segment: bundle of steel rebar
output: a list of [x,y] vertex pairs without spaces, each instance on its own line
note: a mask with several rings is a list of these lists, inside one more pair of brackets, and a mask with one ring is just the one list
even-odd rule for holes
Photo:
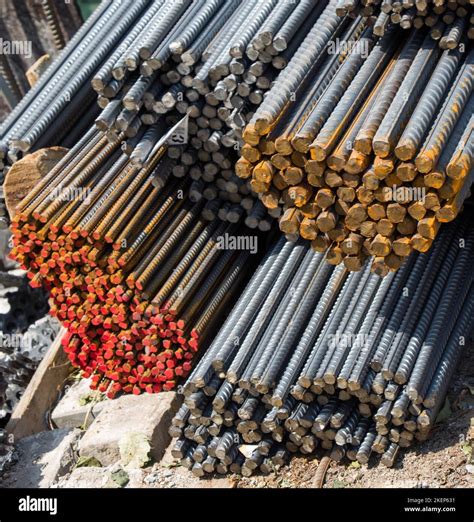
[[168,148],[168,155],[177,162],[172,171],[176,177],[190,177],[193,181],[193,197],[210,201],[209,208],[224,219],[228,213],[232,219],[236,214],[247,216],[247,226],[268,231],[272,223],[263,206],[252,193],[250,185],[235,175],[234,168],[242,142],[242,130],[262,101],[272,82],[304,41],[310,42],[320,27],[324,29],[325,42],[335,37],[347,23],[336,15],[334,2],[307,0],[271,0],[263,3],[256,0],[207,0],[187,0],[178,4],[170,0],[151,3],[129,28],[119,46],[92,79],[92,85],[97,92],[99,105],[105,109],[98,119],[98,125],[112,140],[120,132],[129,133],[130,140],[144,132],[144,125],[160,123],[166,127],[164,115],[168,114],[168,125],[181,122],[181,130],[174,146]]
[[361,272],[350,273],[343,266],[333,267],[324,263],[324,255],[313,251],[301,242],[293,243],[281,239],[266,256],[221,329],[183,387],[184,403],[172,422],[171,435],[178,438],[172,454],[196,474],[238,472],[247,476],[258,470],[265,473],[286,461],[291,453],[311,454],[319,447],[331,451],[331,457],[339,461],[344,455],[365,464],[372,453],[381,455],[381,462],[389,466],[394,463],[400,448],[407,448],[413,441],[426,439],[443,404],[449,382],[472,326],[474,303],[473,273],[470,264],[474,250],[474,228],[469,215],[444,227],[429,254],[413,253],[397,272],[383,279],[371,273],[367,263]]
[[[10,165],[27,152],[54,145],[72,146],[90,126],[99,111],[95,102],[95,94],[90,85],[90,78],[119,41],[125,28],[138,16],[147,2],[115,2],[104,0],[92,15],[81,27],[35,84],[15,107],[0,127],[0,183],[3,183],[4,176]],[[0,225],[7,226],[6,213],[2,194],[0,198]]]
[[52,312],[68,329],[63,345],[72,363],[81,368],[83,377],[91,377],[93,386],[113,397],[119,390],[127,393],[156,392],[174,387],[177,380],[189,372],[194,354],[214,329],[227,305],[237,296],[242,279],[252,266],[250,249],[238,251],[225,241],[226,236],[234,237],[241,229],[240,223],[209,222],[201,217],[204,202],[193,203],[188,181],[170,179],[173,161],[165,156],[166,146],[154,149],[148,137],[155,132],[152,127],[129,157],[120,150],[120,140],[111,143],[94,128],[62,159],[22,202],[12,223],[14,238],[13,257],[27,270],[33,286],[43,285],[51,292]]
[[[244,179],[251,179],[251,185],[267,208],[282,212],[280,228],[291,240],[300,236],[308,240],[317,251],[324,251],[329,247],[328,262],[335,264],[343,262],[349,270],[360,270],[367,256],[374,256],[373,270],[382,275],[399,268],[403,260],[414,250],[424,252],[429,249],[441,224],[454,220],[470,190],[473,173],[474,51],[472,44],[453,50],[441,51],[425,30],[413,30],[408,34],[394,26],[379,39],[369,27],[359,36],[354,21],[335,47],[322,47],[316,56],[298,52],[281,74],[244,131],[245,144],[236,167],[237,174]],[[317,58],[321,65],[313,72],[311,68]]]
[[440,49],[453,49],[462,44],[463,36],[474,40],[474,3],[469,0],[435,0],[434,2],[426,0],[408,0],[404,1],[384,0],[362,0],[354,2],[353,0],[339,0],[336,10],[341,16],[352,15],[360,15],[374,18],[374,32],[382,37],[389,24],[396,24],[405,29],[429,27],[431,38],[439,42]]

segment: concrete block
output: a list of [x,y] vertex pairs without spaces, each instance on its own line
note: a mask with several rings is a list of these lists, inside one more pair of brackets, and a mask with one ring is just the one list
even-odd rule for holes
[[74,455],[77,444],[82,434],[79,429],[57,429],[22,438],[16,445],[18,456],[18,463],[5,474],[2,483],[2,487],[19,488],[48,488],[61,477],[70,472],[75,462]]
[[58,485],[59,488],[92,488],[97,489],[109,487],[118,487],[118,485],[114,485],[110,479],[109,474],[106,469],[97,467],[81,467],[73,470],[67,479],[60,481]]
[[58,488],[90,488],[99,489],[110,488],[117,489],[121,487],[129,488],[142,488],[147,486],[144,482],[145,471],[141,470],[128,470],[126,473],[128,477],[128,483],[123,486],[120,486],[113,478],[113,471],[110,467],[106,468],[92,467],[81,467],[73,470],[71,474],[66,478],[62,479],[57,485]]
[[[93,400],[101,397],[101,392],[90,390],[90,380],[82,379],[72,384],[53,411],[51,416],[52,420],[58,428],[74,428],[90,426],[95,419],[102,410],[107,401],[105,400]],[[85,399],[90,399],[90,402],[85,403]]]
[[171,420],[181,403],[181,398],[175,392],[164,392],[159,394],[127,395],[107,402],[99,415],[87,430],[79,445],[79,451],[81,456],[97,458],[104,467],[126,458],[123,454],[124,442],[129,440],[148,441],[150,447],[150,455],[156,462],[161,459],[170,440],[168,430]]

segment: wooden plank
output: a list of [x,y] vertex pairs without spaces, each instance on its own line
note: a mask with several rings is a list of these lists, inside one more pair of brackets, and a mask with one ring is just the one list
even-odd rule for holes
[[16,213],[16,208],[22,200],[51,170],[65,155],[69,150],[65,148],[56,146],[38,150],[15,162],[6,175],[3,187],[5,202],[10,218],[13,218]]
[[38,59],[34,64],[30,66],[26,72],[26,77],[31,87],[35,85],[43,73],[49,66],[51,63],[51,57],[49,54],[45,54]]
[[15,409],[6,427],[7,432],[13,435],[15,440],[50,429],[46,423],[46,414],[56,400],[60,388],[71,371],[72,367],[61,345],[61,339],[66,332],[66,328],[62,328],[43,358]]

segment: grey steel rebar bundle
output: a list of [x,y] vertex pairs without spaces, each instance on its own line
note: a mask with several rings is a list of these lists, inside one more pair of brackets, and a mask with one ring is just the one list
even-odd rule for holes
[[126,1],[119,4],[105,0],[45,74],[40,83],[25,99],[0,129],[0,158],[6,166],[28,151],[50,144],[57,144],[64,127],[71,128],[80,116],[81,129],[75,128],[74,136],[67,136],[67,145],[78,141],[95,110],[91,108],[87,118],[83,113],[91,94],[90,83],[98,96],[97,102],[103,111],[96,120],[97,127],[112,141],[124,132],[124,150],[133,149],[151,124],[156,126],[155,140],[160,139],[174,125],[181,123],[171,137],[168,153],[176,162],[172,173],[178,177],[188,176],[194,181],[192,189],[194,199],[207,201],[206,213],[230,221],[244,216],[249,227],[269,231],[272,222],[265,209],[252,192],[250,184],[235,176],[234,167],[242,143],[241,132],[277,76],[301,45],[306,46],[320,25],[325,27],[325,43],[336,36],[348,22],[335,15],[335,1],[293,0],[270,0],[264,3],[254,0],[184,0],[180,3],[169,0]]
[[462,44],[463,35],[470,39],[474,39],[474,3],[469,0],[407,0],[403,1],[385,0],[362,0],[354,2],[353,0],[339,0],[336,10],[341,16],[352,15],[360,15],[374,18],[374,31],[381,37],[390,24],[397,24],[404,29],[429,27],[431,38],[439,42],[440,49],[453,49]]
[[318,447],[329,451],[332,458],[338,461],[344,457],[366,464],[372,454],[380,454],[383,465],[392,466],[400,449],[427,438],[443,403],[450,380],[473,324],[474,296],[472,261],[474,250],[474,228],[469,214],[444,227],[429,254],[413,253],[397,272],[381,278],[371,272],[368,262],[360,272],[349,272],[341,265],[335,267],[324,263],[324,254],[314,252],[301,242],[291,243],[281,238],[264,259],[219,332],[183,387],[184,403],[173,420],[170,434],[177,439],[172,454],[195,474],[237,472],[247,476],[258,470],[267,473],[287,461],[292,453],[312,454]]
[[[309,241],[314,249],[322,252],[329,248],[328,262],[334,264],[344,263],[349,270],[360,270],[366,258],[373,255],[373,270],[381,276],[397,269],[413,250],[424,252],[429,250],[441,224],[454,220],[469,193],[473,178],[474,50],[471,43],[453,50],[442,51],[423,28],[406,33],[393,24],[382,37],[376,37],[374,28],[364,28],[361,35],[357,17],[335,46],[322,47],[318,55],[321,65],[313,74],[310,69],[316,57],[299,50],[278,78],[242,134],[246,142],[236,165],[237,175],[249,181],[265,206],[279,215],[280,228],[292,241],[300,236]],[[296,89],[302,91],[297,97],[292,96]]]
[[270,0],[266,3],[255,0],[210,1],[188,0],[178,4],[170,0],[149,3],[129,29],[120,44],[91,81],[99,96],[98,103],[105,109],[96,122],[99,128],[113,140],[119,132],[125,132],[129,140],[139,139],[146,125],[154,124],[160,126],[162,135],[175,123],[181,130],[168,149],[168,155],[177,162],[172,171],[175,177],[191,177],[193,198],[207,202],[206,213],[231,221],[242,215],[249,227],[269,231],[272,220],[252,192],[250,184],[235,175],[234,168],[242,143],[242,130],[262,102],[272,83],[301,45],[310,40],[320,27],[325,27],[325,41],[336,36],[347,23],[335,14],[335,2],[307,0]]
[[[90,77],[120,39],[122,30],[137,14],[137,9],[129,9],[130,5],[125,2],[115,2],[104,0],[92,15],[79,29],[36,83],[25,95],[0,126],[0,182],[3,183],[4,177],[10,166],[25,153],[53,145],[61,145],[69,147],[76,143],[93,122],[99,111],[95,103],[95,94],[90,85]],[[6,213],[2,194],[0,200],[0,223],[4,228],[7,224]]]
[[[69,33],[80,25],[80,17],[74,5],[52,6],[50,1],[44,2],[41,7],[45,17],[44,23],[33,24],[31,8],[26,5],[15,5],[9,1],[4,1],[2,6],[5,14],[0,22],[3,49],[0,55],[0,74],[3,78],[10,94],[7,98],[12,106],[17,104],[28,91],[28,102],[36,101],[38,92],[43,90],[53,69],[58,70],[53,65],[46,74],[40,85],[30,94],[28,90],[29,85],[24,75],[27,68],[48,49],[52,57],[51,45],[59,51]],[[42,113],[47,112],[50,104],[58,96],[57,92],[50,97],[43,99],[40,111],[27,117],[31,107],[26,108],[26,102],[14,112],[9,114],[0,126],[0,183],[2,183],[9,165],[15,161],[18,156],[15,148],[9,145],[8,140],[15,135],[8,132],[17,123],[21,125],[16,130],[20,132],[25,131]],[[84,126],[90,124],[85,114],[78,113],[77,108],[71,112],[65,111],[40,141],[39,146],[58,143],[72,127],[76,127],[71,140],[76,139]],[[0,228],[6,228],[8,220],[2,193],[0,199]],[[88,101],[91,108],[96,111],[90,91]],[[63,54],[62,67],[66,68],[70,65]],[[69,31],[64,31],[65,23],[63,16],[68,13],[66,24]],[[72,100],[65,97],[63,107]],[[52,39],[51,43],[45,41],[49,33]],[[58,19],[58,9],[60,13],[61,24]],[[82,109],[86,108],[83,98]],[[3,120],[3,113],[0,119]]]

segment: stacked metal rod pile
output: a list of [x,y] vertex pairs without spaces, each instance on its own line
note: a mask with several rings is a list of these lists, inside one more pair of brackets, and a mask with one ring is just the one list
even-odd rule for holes
[[[23,201],[12,223],[14,238],[13,257],[27,270],[33,286],[43,285],[50,291],[53,313],[69,330],[62,342],[72,363],[81,369],[84,377],[91,377],[93,386],[113,397],[119,390],[128,393],[155,392],[172,389],[179,378],[188,375],[194,355],[218,322],[225,308],[237,293],[242,280],[252,265],[249,250],[239,252],[221,240],[239,233],[240,225],[205,221],[200,215],[203,204],[190,201],[188,185],[185,181],[169,179],[172,163],[165,155],[166,148],[151,149],[147,133],[132,156],[143,158],[143,164],[131,161],[120,149],[120,140],[111,143],[93,128],[50,172]],[[143,153],[148,144],[148,154]]]
[[[324,251],[329,247],[328,262],[335,264],[343,262],[349,270],[360,270],[366,256],[374,256],[373,270],[382,275],[397,268],[413,250],[424,252],[429,249],[440,225],[455,218],[470,190],[473,174],[474,51],[472,45],[443,52],[424,30],[414,30],[408,34],[394,26],[381,38],[376,37],[371,28],[365,29],[360,38],[354,38],[354,27],[349,27],[338,48],[321,48],[315,55],[297,54],[282,73],[244,131],[245,146],[236,167],[237,175],[249,180],[266,208],[281,209],[280,228],[291,240],[300,236],[311,241],[315,250]],[[315,72],[311,68],[316,59],[322,63]]]
[[166,128],[184,118],[180,139],[167,152],[177,162],[172,173],[178,177],[189,176],[193,181],[192,192],[194,200],[207,200],[206,212],[231,222],[241,215],[247,216],[247,226],[268,230],[272,220],[266,216],[265,207],[252,195],[250,184],[236,177],[233,167],[242,144],[241,131],[262,101],[272,82],[300,46],[309,47],[316,33],[323,29],[324,43],[335,37],[348,22],[340,19],[335,12],[336,1],[290,0],[242,0],[182,1],[163,0],[149,4],[128,30],[120,44],[91,81],[99,96],[98,103],[105,108],[97,122],[101,130],[113,139],[120,132],[125,132],[133,144],[134,138],[144,132],[143,125],[158,124]]
[[368,263],[361,272],[350,273],[343,266],[333,267],[324,263],[324,254],[314,252],[301,242],[293,243],[281,239],[266,256],[221,329],[184,386],[184,403],[172,422],[171,435],[178,438],[172,453],[198,476],[215,471],[219,473],[239,472],[247,476],[258,470],[265,473],[287,460],[291,453],[311,454],[319,447],[331,451],[331,457],[339,461],[344,455],[365,464],[372,453],[381,455],[381,461],[388,466],[393,464],[399,450],[427,437],[444,399],[449,382],[472,325],[474,306],[473,272],[470,264],[474,250],[474,228],[470,216],[446,226],[429,254],[413,253],[399,271],[383,279],[370,272]]
[[[104,0],[77,32],[37,82],[15,107],[0,127],[0,183],[3,183],[4,174],[11,164],[24,154],[46,146],[55,145],[72,146],[90,126],[99,111],[95,102],[95,94],[90,85],[90,78],[109,55],[121,39],[124,30],[134,20],[141,10],[145,2],[114,2],[110,0]],[[2,194],[0,208],[0,216],[5,215],[5,209]]]
[[463,42],[463,35],[470,39],[474,39],[474,2],[467,0],[434,0],[436,1],[420,0],[397,1],[389,0],[362,0],[355,2],[351,0],[339,0],[336,11],[342,16],[349,14],[353,16],[358,15],[374,17],[374,31],[379,35],[383,35],[389,24],[397,24],[404,29],[429,27],[431,38],[437,41],[442,49],[454,49]]

